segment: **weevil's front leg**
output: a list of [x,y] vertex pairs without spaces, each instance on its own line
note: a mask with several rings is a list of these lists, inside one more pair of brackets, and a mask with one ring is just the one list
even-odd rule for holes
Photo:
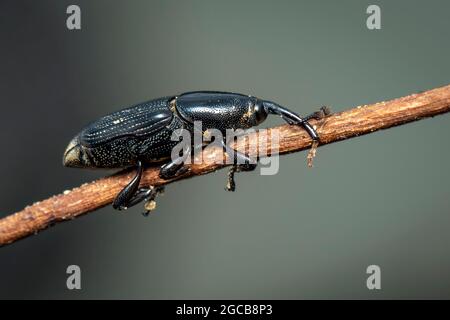
[[134,205],[139,202],[135,202],[136,195],[142,201],[141,197],[143,192],[138,192],[138,189],[142,174],[143,168],[141,161],[137,161],[137,172],[135,176],[125,188],[121,190],[119,194],[116,197],[113,203],[113,208],[115,209],[122,210],[126,209],[130,207],[130,203]]
[[252,171],[256,169],[257,163],[248,156],[232,148],[222,140],[221,144],[224,150],[231,158],[232,155],[234,164],[232,166],[229,170],[227,177],[227,184],[225,190],[234,192],[236,187],[234,176],[236,172],[248,171]]

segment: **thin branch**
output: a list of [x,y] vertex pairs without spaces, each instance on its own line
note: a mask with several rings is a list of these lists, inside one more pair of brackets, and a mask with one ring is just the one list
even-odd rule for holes
[[[312,120],[311,124],[315,125],[321,138],[321,145],[332,143],[425,118],[445,113],[450,111],[450,85],[385,102],[361,106],[342,112],[334,114],[319,121]],[[0,220],[0,246],[11,243],[17,240],[36,233],[58,222],[72,219],[110,204],[118,193],[130,180],[135,173],[131,171],[126,171],[88,183],[45,200],[38,202]],[[300,151],[311,147],[311,140],[304,130],[297,126],[284,125],[268,130],[279,130],[279,153],[283,154]],[[177,180],[208,173],[222,168],[226,165],[216,164],[210,162],[201,164],[193,164],[187,174],[170,181],[161,180],[158,175],[159,167],[150,167],[146,169],[141,182],[142,186],[163,185]],[[203,152],[204,159],[223,159],[223,152],[219,149],[209,148]],[[242,142],[246,144],[258,141],[256,134],[249,134],[249,140]],[[268,143],[269,152],[270,154],[270,143]]]

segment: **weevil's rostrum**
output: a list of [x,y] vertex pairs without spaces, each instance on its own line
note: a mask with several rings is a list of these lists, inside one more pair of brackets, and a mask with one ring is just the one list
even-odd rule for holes
[[[188,92],[178,96],[164,97],[139,104],[107,115],[90,124],[72,139],[64,152],[63,163],[67,167],[90,168],[123,168],[133,166],[137,168],[137,176],[118,194],[112,206],[117,209],[125,209],[142,201],[152,202],[161,188],[138,188],[144,163],[168,161],[160,167],[160,176],[166,180],[184,173],[186,169],[183,162],[178,159],[170,159],[171,151],[179,142],[171,140],[172,132],[177,129],[186,129],[193,135],[195,121],[202,121],[202,130],[217,129],[223,132],[228,129],[246,129],[260,124],[271,114],[279,115],[290,124],[302,126],[314,140],[318,141],[319,137],[312,126],[308,123],[308,119],[321,117],[329,113],[325,108],[306,117],[302,118],[293,112],[273,102],[242,94],[210,91]],[[234,191],[234,172],[254,170],[256,166],[249,163],[248,156],[230,148],[225,140],[221,143],[226,152],[233,151],[235,159],[244,160],[232,167],[228,185],[230,191]],[[186,153],[201,146],[190,145]]]

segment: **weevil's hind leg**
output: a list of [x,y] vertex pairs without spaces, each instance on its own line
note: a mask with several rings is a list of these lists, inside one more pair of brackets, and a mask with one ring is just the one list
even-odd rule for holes
[[159,186],[157,187],[151,186],[148,188],[140,188],[135,194],[129,201],[126,205],[126,209],[132,207],[144,201],[146,202],[144,206],[145,210],[142,214],[147,217],[151,211],[152,211],[156,208],[156,204],[155,199],[157,195],[164,192],[164,186]]
[[188,168],[184,165],[184,163],[188,156],[190,156],[191,152],[191,147],[190,145],[186,145],[183,149],[183,154],[182,156],[163,165],[160,170],[159,176],[163,179],[167,180],[183,174],[187,171]]
[[129,208],[138,204],[143,201],[155,200],[156,195],[164,190],[164,186],[157,187],[151,186],[148,188],[139,188],[135,194],[129,201],[127,204],[127,208]]
[[[142,174],[143,168],[141,161],[138,161],[137,166],[137,172],[135,176],[125,188],[121,190],[119,194],[116,197],[113,203],[113,209],[123,210],[128,208],[131,201],[135,196],[138,189]],[[137,203],[132,203],[135,204]]]
[[234,176],[236,172],[252,171],[256,169],[257,163],[246,155],[238,151],[233,149],[229,146],[222,140],[222,146],[224,150],[229,156],[233,156],[233,160],[234,164],[232,166],[229,170],[227,177],[227,184],[225,189],[228,191],[234,192],[236,187]]
[[125,210],[138,204],[145,200],[145,207],[146,211],[143,213],[146,217],[152,209],[153,210],[156,206],[155,199],[158,194],[164,192],[164,186],[160,186],[156,187],[152,186],[148,188],[139,188],[138,189],[143,170],[142,162],[138,161],[137,171],[136,175],[130,182],[116,197],[113,203],[113,208],[120,210]]

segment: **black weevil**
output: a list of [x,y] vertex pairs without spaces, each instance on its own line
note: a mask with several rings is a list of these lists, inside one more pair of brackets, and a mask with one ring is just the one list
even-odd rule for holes
[[[145,200],[149,203],[153,201],[156,195],[163,188],[139,188],[144,163],[167,160],[160,168],[160,178],[169,179],[184,173],[186,169],[182,161],[170,160],[171,150],[178,142],[171,139],[172,131],[183,128],[193,132],[195,121],[201,121],[205,130],[213,128],[223,132],[227,129],[246,129],[260,124],[271,114],[279,115],[289,124],[302,126],[314,141],[319,141],[318,134],[307,121],[312,118],[320,118],[330,113],[326,107],[304,118],[289,110],[273,102],[242,94],[210,91],[187,92],[178,96],[164,97],[132,106],[103,117],[90,124],[71,140],[64,153],[63,164],[68,167],[89,168],[114,168],[137,167],[137,174],[131,181],[117,196],[113,203],[113,207],[120,210],[125,209]],[[256,164],[251,164],[247,155],[231,149],[224,140],[221,144],[226,152],[233,151],[235,159],[240,159],[239,164],[234,164],[229,175],[228,189],[234,192],[234,171],[250,171],[256,169]],[[192,145],[186,153],[196,147]]]

